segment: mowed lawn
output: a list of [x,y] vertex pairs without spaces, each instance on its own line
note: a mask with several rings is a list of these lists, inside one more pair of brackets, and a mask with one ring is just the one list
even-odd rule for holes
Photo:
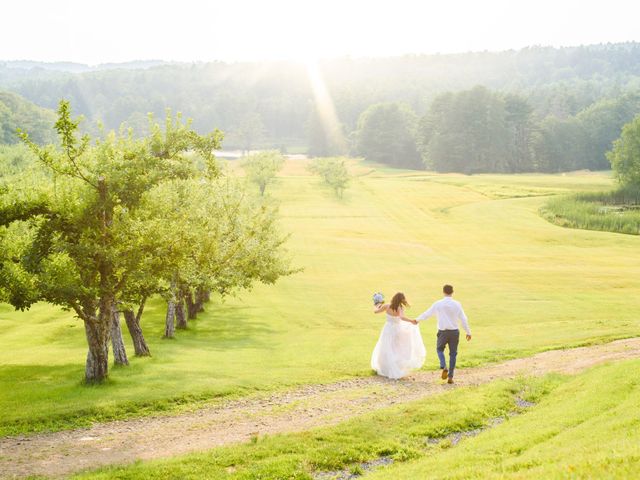
[[[371,314],[371,294],[381,290],[390,298],[395,291],[404,291],[412,304],[409,315],[417,315],[439,297],[442,284],[452,283],[469,316],[474,335],[473,342],[461,346],[460,365],[466,366],[531,354],[536,351],[637,335],[640,327],[640,263],[637,258],[640,237],[565,229],[549,224],[536,213],[549,194],[610,188],[611,181],[607,174],[493,176],[432,175],[424,172],[396,171],[359,164],[353,171],[358,174],[342,200],[336,199],[298,164],[290,163],[270,193],[281,203],[282,229],[292,234],[288,245],[294,264],[305,270],[270,286],[260,286],[222,303],[214,299],[203,314],[173,340],[162,340],[164,311],[160,300],[153,301],[143,317],[143,327],[154,357],[131,360],[131,367],[111,370],[109,383],[98,387],[81,386],[86,352],[83,325],[69,313],[41,304],[26,312],[14,312],[7,305],[0,308],[0,433],[63,428],[104,419],[177,408],[224,395],[243,395],[309,383],[370,374],[369,357],[385,318]],[[425,370],[437,367],[433,347],[436,328],[433,319],[420,325],[429,352]],[[125,329],[125,341],[132,357],[133,351]]]

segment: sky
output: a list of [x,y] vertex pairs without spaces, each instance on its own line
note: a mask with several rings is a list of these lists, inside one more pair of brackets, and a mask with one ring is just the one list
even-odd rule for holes
[[94,65],[102,63],[155,59],[171,61],[243,61],[284,59],[304,61],[342,56],[369,57],[516,49],[534,45],[561,46],[640,40],[637,24],[640,2],[632,0],[439,0],[339,0],[214,0],[108,0],[21,0],[2,3],[0,29],[0,60],[70,61]]

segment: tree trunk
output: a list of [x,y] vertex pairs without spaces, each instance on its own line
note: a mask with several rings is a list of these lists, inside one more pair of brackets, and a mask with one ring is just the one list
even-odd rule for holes
[[167,310],[165,324],[166,324],[164,338],[173,338],[175,334],[175,299],[173,298],[167,302]]
[[177,329],[187,329],[187,320],[185,312],[185,305],[184,296],[181,294],[179,294],[177,300],[175,309],[175,313],[177,321]]
[[108,375],[108,350],[111,319],[111,308],[108,308],[109,312],[102,312],[97,316],[93,315],[84,319],[85,331],[89,349],[88,350],[85,371],[85,383],[99,383],[105,380]]
[[124,315],[127,326],[132,339],[136,356],[151,356],[150,351],[143,334],[140,324],[140,320],[144,306],[144,299],[139,308],[137,316],[132,310],[124,310]]
[[191,292],[187,292],[185,296],[186,302],[187,303],[188,317],[190,319],[194,319],[198,316],[197,315],[198,312],[196,303],[194,302],[193,295]]
[[111,337],[114,360],[115,365],[129,365],[125,347],[123,340],[120,322],[120,314],[114,305],[112,314],[111,331]]
[[203,289],[197,289],[195,297],[195,308],[197,313],[204,312],[205,292]]
[[203,299],[204,297],[204,302],[207,303],[210,301],[211,296],[211,292],[210,290],[206,290],[205,289]]

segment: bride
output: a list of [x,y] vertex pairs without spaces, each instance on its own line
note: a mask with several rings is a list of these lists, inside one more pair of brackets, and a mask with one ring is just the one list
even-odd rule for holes
[[423,365],[426,353],[417,322],[404,316],[404,307],[410,306],[402,292],[395,294],[389,304],[379,304],[374,307],[374,314],[386,312],[386,321],[372,355],[371,366],[379,375],[394,379],[399,379],[409,374],[412,369],[418,369]]

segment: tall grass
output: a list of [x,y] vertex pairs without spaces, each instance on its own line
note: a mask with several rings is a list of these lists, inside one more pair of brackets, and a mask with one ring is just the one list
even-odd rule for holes
[[605,192],[593,192],[576,194],[569,196],[553,198],[541,209],[541,213],[547,220],[564,227],[592,230],[597,230],[636,235],[640,234],[640,187],[624,187],[613,191]]

